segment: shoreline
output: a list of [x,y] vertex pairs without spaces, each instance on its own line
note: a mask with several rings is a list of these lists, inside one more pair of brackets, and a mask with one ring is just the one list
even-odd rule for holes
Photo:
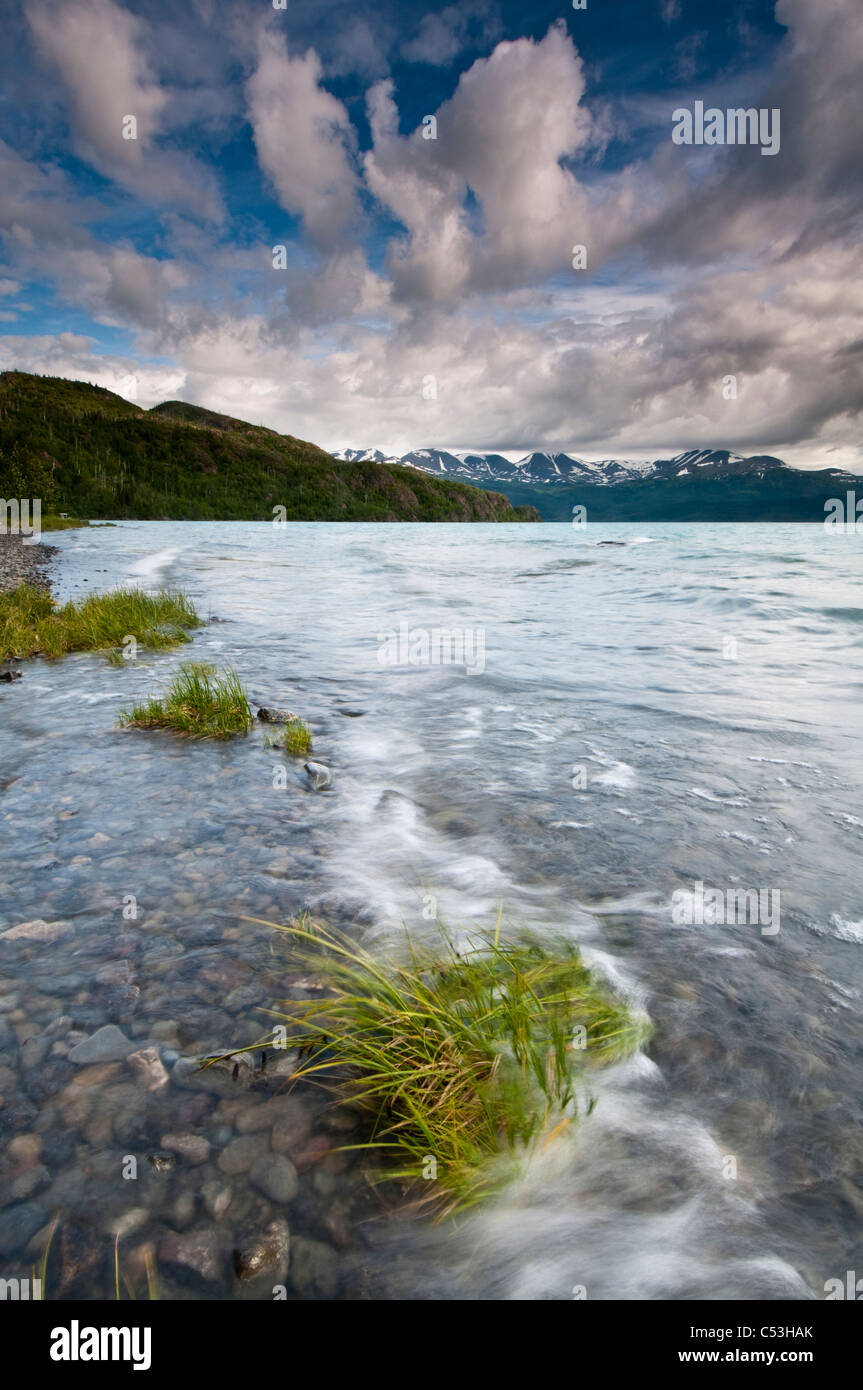
[[28,583],[39,589],[51,591],[52,585],[51,579],[45,571],[59,551],[58,547],[41,542],[34,545],[25,545],[22,536],[0,533],[0,594],[13,590],[23,583]]

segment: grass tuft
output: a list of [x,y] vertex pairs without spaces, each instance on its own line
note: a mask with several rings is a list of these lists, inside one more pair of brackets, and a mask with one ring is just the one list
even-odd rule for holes
[[311,729],[302,719],[295,719],[286,723],[280,735],[268,740],[268,745],[282,749],[291,756],[302,756],[310,752],[312,745]]
[[245,690],[233,668],[218,674],[214,666],[202,663],[184,663],[164,696],[151,698],[119,714],[120,722],[126,726],[148,729],[169,729],[193,737],[228,738],[231,734],[248,732],[255,722]]
[[328,992],[309,1000],[287,1001],[276,1015],[297,1027],[283,1045],[302,1049],[294,1079],[315,1079],[339,1100],[363,1111],[370,1120],[370,1137],[355,1147],[378,1150],[392,1161],[379,1176],[415,1181],[428,1171],[428,1159],[435,1158],[436,1181],[418,1185],[443,1212],[463,1209],[483,1199],[513,1177],[531,1151],[549,1142],[594,1103],[587,1090],[589,1072],[632,1053],[650,1032],[646,1017],[636,1014],[585,966],[576,948],[566,941],[549,946],[526,937],[510,944],[500,943],[500,921],[494,939],[478,938],[459,950],[442,929],[442,949],[431,949],[408,939],[404,959],[382,961],[340,934],[305,919],[279,929],[290,935],[292,960],[327,984]]
[[190,641],[189,631],[203,624],[190,600],[180,591],[167,591],[153,595],[134,588],[124,588],[57,606],[49,594],[25,583],[14,590],[0,594],[0,659],[29,657],[38,654],[54,659],[73,651],[108,650],[116,655],[128,637],[132,636],[142,646],[163,649]]

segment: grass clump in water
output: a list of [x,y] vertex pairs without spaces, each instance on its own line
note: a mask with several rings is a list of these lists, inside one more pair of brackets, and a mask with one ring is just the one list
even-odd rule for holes
[[269,746],[281,748],[291,756],[302,756],[310,752],[312,745],[311,728],[301,719],[297,718],[285,724],[281,735],[267,741]]
[[162,649],[190,641],[189,631],[203,624],[190,600],[179,590],[150,594],[135,588],[123,588],[57,606],[49,594],[29,584],[24,584],[0,596],[0,659],[29,657],[38,654],[54,659],[73,651],[107,650],[117,653],[130,636],[143,646]]
[[408,942],[403,961],[381,960],[345,937],[305,920],[280,928],[291,936],[292,958],[326,984],[328,992],[312,999],[286,1002],[287,1013],[275,1015],[299,1026],[283,1045],[302,1047],[295,1078],[319,1080],[339,1099],[363,1110],[370,1120],[370,1137],[357,1147],[379,1150],[393,1161],[380,1176],[419,1180],[430,1158],[436,1159],[436,1181],[419,1185],[445,1212],[471,1206],[515,1176],[528,1152],[544,1145],[594,1104],[583,1086],[591,1069],[616,1061],[635,1050],[650,1031],[646,1018],[636,1014],[585,966],[577,950],[568,942],[550,946],[528,937],[502,945],[499,926],[493,939],[481,938],[458,950],[444,931],[440,950]]
[[161,698],[153,697],[120,714],[122,725],[146,729],[168,729],[194,737],[228,738],[231,734],[248,732],[254,721],[248,698],[236,672],[232,668],[217,674],[216,667],[203,663],[184,663],[168,690]]

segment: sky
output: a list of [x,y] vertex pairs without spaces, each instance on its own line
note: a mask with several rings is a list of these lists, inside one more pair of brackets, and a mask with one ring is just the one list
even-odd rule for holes
[[[527,5],[497,0],[431,5],[355,0],[1,0],[4,39],[0,70],[0,366],[95,382],[145,406],[180,398],[337,449],[374,447],[395,455],[423,446],[520,454],[539,448],[586,458],[658,458],[701,446],[774,454],[797,466],[863,468],[863,265],[860,258],[863,215],[863,0],[575,0]],[[754,108],[778,123],[779,149],[765,155],[759,143],[677,143],[675,114],[700,102],[708,109]]]

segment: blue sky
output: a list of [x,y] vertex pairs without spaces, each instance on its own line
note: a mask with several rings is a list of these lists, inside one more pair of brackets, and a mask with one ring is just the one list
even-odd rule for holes
[[[173,396],[265,423],[331,448],[372,446],[399,453],[420,445],[491,450],[563,449],[584,457],[655,457],[698,445],[775,453],[803,466],[859,466],[863,298],[860,273],[863,13],[859,0],[587,0],[586,7],[484,0],[432,6],[265,0],[24,0],[6,23],[0,108],[0,366],[96,381],[148,406]],[[672,113],[700,103],[723,112],[734,106],[780,113],[781,145],[771,156],[754,144],[675,144]]]

